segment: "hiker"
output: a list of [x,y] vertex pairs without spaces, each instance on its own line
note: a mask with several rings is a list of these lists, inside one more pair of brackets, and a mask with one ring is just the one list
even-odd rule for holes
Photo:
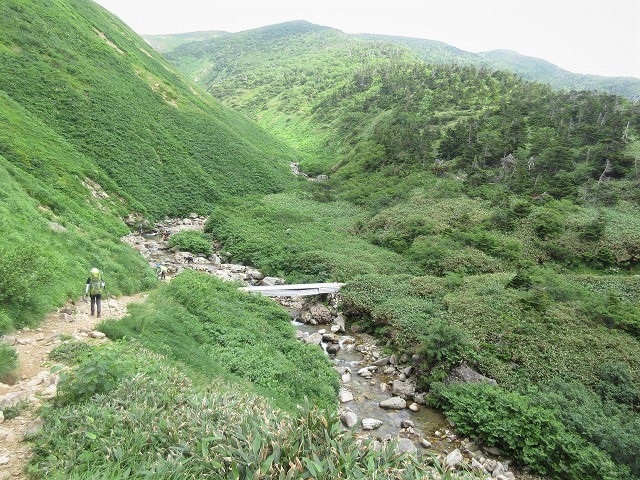
[[93,316],[97,309],[97,317],[101,317],[101,297],[105,287],[105,283],[102,277],[100,270],[96,268],[92,268],[86,283],[85,296],[89,293],[91,302],[91,316]]
[[158,263],[157,265],[156,263],[156,272],[158,279],[163,280],[165,280],[166,277],[167,267]]
[[167,241],[170,235],[169,231],[165,230],[162,234],[163,240]]

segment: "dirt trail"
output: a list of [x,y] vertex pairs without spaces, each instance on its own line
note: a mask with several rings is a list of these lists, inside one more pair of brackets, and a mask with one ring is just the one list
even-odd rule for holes
[[40,424],[36,412],[43,399],[55,397],[58,376],[50,373],[52,364],[48,359],[49,352],[66,338],[72,337],[82,341],[97,342],[108,342],[100,332],[95,332],[96,325],[103,320],[122,318],[127,312],[127,307],[130,303],[144,301],[146,293],[102,301],[102,318],[91,317],[88,303],[80,301],[75,305],[70,305],[48,315],[41,325],[35,329],[25,329],[3,338],[15,345],[18,355],[18,367],[15,373],[17,381],[14,385],[0,384],[0,412],[17,404],[27,404],[17,417],[2,422],[0,416],[0,480],[27,478],[24,471],[30,451],[29,446],[23,441],[24,435],[39,428]]

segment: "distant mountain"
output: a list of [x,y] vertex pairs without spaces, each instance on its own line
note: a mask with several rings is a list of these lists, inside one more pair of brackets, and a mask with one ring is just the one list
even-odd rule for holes
[[201,31],[199,32],[192,32],[180,34],[158,35],[142,35],[142,38],[153,48],[160,53],[165,53],[174,49],[183,44],[195,41],[202,41],[228,34],[228,32],[221,31]]
[[[233,34],[235,38],[246,38],[247,34],[254,38],[269,39],[294,35],[306,35],[312,32],[330,32],[334,35],[341,34],[343,40],[349,39],[359,41],[402,45],[419,58],[429,63],[451,63],[468,66],[486,67],[497,70],[506,70],[517,74],[528,80],[549,84],[555,89],[578,90],[596,90],[631,98],[640,96],[640,79],[629,77],[610,77],[572,73],[562,69],[544,60],[519,54],[508,50],[496,50],[477,54],[459,49],[444,42],[418,38],[369,34],[346,34],[335,29],[312,24],[305,21],[293,21]],[[184,45],[196,42],[205,42],[218,37],[225,33],[212,31],[158,36],[145,36],[145,39],[161,53],[170,53]],[[172,61],[180,61],[177,55],[172,55]]]
[[526,56],[510,50],[494,50],[477,54],[493,68],[513,71],[525,79],[547,83],[555,88],[562,89],[587,90],[598,90],[627,97],[632,97],[640,95],[640,79],[629,77],[613,77],[579,74],[567,71],[547,61],[534,57]]

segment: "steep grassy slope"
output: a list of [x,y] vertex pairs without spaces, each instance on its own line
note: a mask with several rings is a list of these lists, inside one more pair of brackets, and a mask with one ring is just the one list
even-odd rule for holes
[[104,269],[111,293],[126,293],[150,286],[151,273],[134,251],[119,244],[118,237],[127,231],[121,219],[133,210],[150,219],[193,211],[206,212],[223,197],[279,191],[292,181],[287,162],[293,156],[289,149],[248,120],[194,89],[138,36],[111,14],[88,0],[23,1],[11,0],[0,3],[0,172],[2,189],[0,254],[3,274],[0,283],[0,332],[29,323],[53,306],[80,294],[84,274],[92,265]]

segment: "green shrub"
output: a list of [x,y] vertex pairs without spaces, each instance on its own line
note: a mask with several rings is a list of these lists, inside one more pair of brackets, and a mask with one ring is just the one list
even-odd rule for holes
[[213,253],[213,250],[210,238],[206,235],[200,232],[193,230],[186,230],[172,235],[169,238],[169,247],[178,247],[180,250],[189,252],[195,254],[202,254],[207,257]]
[[538,472],[544,474],[550,473],[572,480],[622,480],[628,478],[629,470],[617,465],[604,453],[579,436],[567,430],[558,417],[555,409],[538,406],[529,397],[484,383],[476,384],[460,384],[447,387],[442,384],[433,384],[429,399],[432,405],[442,409],[449,419],[455,422],[458,433],[472,436],[491,446],[497,446],[507,454]]
[[65,372],[61,373],[59,393],[55,401],[65,404],[79,403],[87,400],[95,394],[105,394],[116,388],[121,380],[135,370],[136,365],[132,357],[125,355],[123,346],[115,344],[109,344],[94,350],[89,358],[84,361],[70,374]]
[[4,311],[0,309],[0,336],[1,336],[10,332],[15,328],[12,320]]
[[112,338],[134,338],[150,351],[164,355],[197,378],[227,377],[273,399],[282,408],[292,409],[306,397],[314,404],[326,406],[335,404],[338,387],[337,377],[321,349],[297,341],[287,312],[272,300],[258,295],[251,295],[238,291],[236,284],[224,282],[212,276],[192,271],[186,271],[150,295],[144,304],[136,305],[130,309],[130,315],[121,320],[102,322],[98,328]]
[[9,373],[17,367],[17,353],[14,347],[5,342],[0,342],[0,381],[5,378]]
[[67,341],[55,347],[49,354],[50,359],[71,365],[79,363],[93,351],[93,347],[86,342],[80,341]]

